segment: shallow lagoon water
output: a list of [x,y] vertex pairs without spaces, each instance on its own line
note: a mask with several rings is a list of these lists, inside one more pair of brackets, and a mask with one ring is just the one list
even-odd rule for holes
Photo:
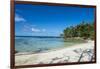
[[65,47],[70,46],[76,44],[75,42],[71,42],[67,41],[69,42],[65,42],[63,38],[51,38],[45,37],[47,38],[43,37],[44,38],[36,37],[15,37],[15,50],[19,52],[35,52],[39,50],[43,51],[52,49],[61,48],[67,46]]

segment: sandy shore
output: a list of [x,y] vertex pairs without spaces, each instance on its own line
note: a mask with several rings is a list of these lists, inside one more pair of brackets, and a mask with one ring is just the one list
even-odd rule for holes
[[71,46],[70,46],[66,48],[67,47],[60,49],[54,50],[46,52],[39,53],[35,54],[29,53],[31,54],[27,54],[25,55],[26,54],[23,55],[15,54],[15,65],[24,65],[39,64],[45,64],[60,63],[75,62],[91,61],[93,61],[94,53],[94,41],[89,41],[86,43],[79,44]]

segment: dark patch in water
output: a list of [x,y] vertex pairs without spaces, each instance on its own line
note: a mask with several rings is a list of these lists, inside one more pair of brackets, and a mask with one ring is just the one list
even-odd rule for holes
[[30,43],[26,42],[22,42],[27,45]]

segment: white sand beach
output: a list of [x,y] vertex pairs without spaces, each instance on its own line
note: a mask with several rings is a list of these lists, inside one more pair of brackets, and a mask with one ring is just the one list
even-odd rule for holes
[[15,65],[29,65],[33,64],[31,65],[36,64],[45,64],[60,63],[75,62],[80,62],[89,61],[93,61],[94,53],[94,41],[89,41],[86,43],[77,44],[72,46],[71,46],[60,49],[53,50],[46,52],[37,53],[33,54],[32,53],[28,54],[25,54],[21,55],[17,53],[16,55],[15,53]]

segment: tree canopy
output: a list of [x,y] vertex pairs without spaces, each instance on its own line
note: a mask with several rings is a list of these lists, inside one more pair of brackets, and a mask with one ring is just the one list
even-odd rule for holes
[[83,22],[75,26],[71,26],[64,29],[63,33],[63,37],[66,38],[79,37],[81,37],[85,39],[91,38],[89,39],[94,39],[94,32],[95,34],[94,27],[94,22],[92,23],[87,23],[83,21]]

